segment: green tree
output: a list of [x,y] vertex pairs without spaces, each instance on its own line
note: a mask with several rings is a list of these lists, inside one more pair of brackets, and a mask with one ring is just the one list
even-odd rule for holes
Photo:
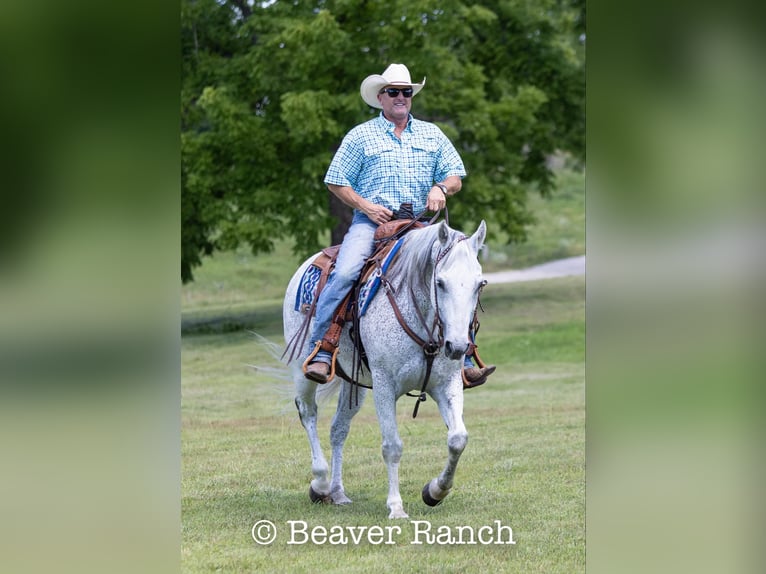
[[334,227],[334,243],[345,233],[350,212],[336,201],[323,184],[324,173],[345,132],[378,113],[361,102],[358,85],[365,76],[382,71],[391,62],[406,63],[416,81],[427,75],[426,87],[413,102],[414,116],[437,123],[457,146],[469,171],[462,192],[450,201],[450,220],[458,227],[484,218],[514,241],[523,240],[532,218],[526,207],[526,195],[533,186],[546,195],[553,185],[545,157],[563,149],[584,160],[584,1],[522,0],[463,2],[455,0],[327,0],[250,3],[246,1],[182,0],[182,91],[181,95],[182,201],[182,281],[189,281],[202,256],[247,242],[255,253],[271,249],[276,238],[294,237],[299,253],[306,255],[320,247],[320,234]]

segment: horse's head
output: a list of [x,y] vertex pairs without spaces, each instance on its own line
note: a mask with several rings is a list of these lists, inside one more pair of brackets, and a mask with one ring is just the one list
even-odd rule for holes
[[480,291],[486,283],[482,275],[482,270],[478,260],[478,255],[486,236],[486,225],[483,220],[474,234],[467,237],[451,229],[443,222],[439,224],[437,245],[438,249],[434,266],[434,282],[433,299],[442,323],[445,355],[450,359],[459,360],[469,348],[469,329],[477,303]]

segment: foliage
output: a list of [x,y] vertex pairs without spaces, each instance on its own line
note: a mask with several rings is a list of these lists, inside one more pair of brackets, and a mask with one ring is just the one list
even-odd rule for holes
[[189,282],[201,256],[245,242],[256,253],[272,250],[274,238],[292,237],[302,254],[316,250],[321,235],[335,223],[322,177],[346,130],[378,113],[362,104],[358,86],[365,76],[382,71],[390,62],[406,62],[416,81],[427,75],[426,87],[413,102],[414,116],[437,123],[457,146],[469,172],[463,191],[450,202],[450,216],[459,227],[486,218],[511,241],[521,241],[533,219],[525,203],[531,183],[545,195],[553,184],[545,157],[561,148],[584,160],[584,49],[578,38],[584,31],[584,3],[579,0],[542,0],[533,4],[519,0],[484,0],[475,4],[453,0],[396,0],[384,3],[374,0],[327,0],[253,3],[218,0],[182,0],[182,91],[181,95],[182,207],[182,279]]

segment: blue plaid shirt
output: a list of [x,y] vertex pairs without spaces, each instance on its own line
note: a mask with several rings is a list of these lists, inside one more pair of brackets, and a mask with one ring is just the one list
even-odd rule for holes
[[351,129],[343,140],[328,169],[324,182],[340,186],[349,186],[360,196],[376,204],[384,206],[391,210],[398,210],[401,203],[412,203],[414,212],[418,213],[425,210],[428,192],[435,182],[440,182],[452,175],[464,177],[466,173],[462,160],[451,142],[437,126],[431,123],[415,119],[410,114],[410,119],[399,140],[394,134],[395,125],[381,115]]

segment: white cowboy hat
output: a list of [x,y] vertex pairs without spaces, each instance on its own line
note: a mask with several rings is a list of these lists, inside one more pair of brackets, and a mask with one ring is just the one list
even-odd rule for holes
[[361,84],[360,91],[362,99],[371,107],[381,109],[382,107],[377,98],[379,91],[386,86],[411,86],[413,89],[413,96],[417,94],[424,86],[426,80],[425,76],[420,84],[413,84],[411,80],[409,69],[404,65],[395,63],[388,66],[382,75],[371,75],[365,78]]

